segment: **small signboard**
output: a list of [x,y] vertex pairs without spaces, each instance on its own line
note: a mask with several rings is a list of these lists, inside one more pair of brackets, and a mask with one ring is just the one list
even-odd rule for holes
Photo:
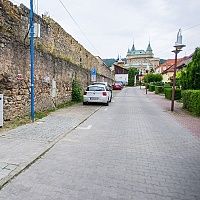
[[96,68],[94,66],[91,70],[91,81],[94,82],[96,81]]
[[[40,25],[39,23],[34,23],[34,38],[40,38],[40,28],[41,30]],[[29,23],[28,28],[29,30],[30,25]],[[30,36],[30,29],[29,31],[29,38]]]

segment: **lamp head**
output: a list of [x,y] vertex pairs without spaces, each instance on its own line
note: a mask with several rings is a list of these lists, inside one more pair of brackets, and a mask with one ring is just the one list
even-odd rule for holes
[[177,49],[175,50],[180,50],[184,47],[186,46],[182,44],[182,36],[181,32],[182,32],[180,28],[177,34],[177,39],[175,43],[175,46],[173,46]]

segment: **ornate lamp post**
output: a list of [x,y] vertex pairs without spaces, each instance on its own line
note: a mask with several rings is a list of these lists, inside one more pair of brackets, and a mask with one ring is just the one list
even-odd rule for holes
[[182,51],[182,48],[186,46],[187,45],[183,45],[182,43],[182,39],[181,30],[180,28],[177,35],[177,41],[175,43],[175,50],[171,51],[174,53],[175,53],[175,62],[174,66],[173,81],[172,95],[171,102],[171,110],[173,113],[174,109],[174,104],[175,94],[176,80],[176,76],[177,60],[177,56],[180,51]]

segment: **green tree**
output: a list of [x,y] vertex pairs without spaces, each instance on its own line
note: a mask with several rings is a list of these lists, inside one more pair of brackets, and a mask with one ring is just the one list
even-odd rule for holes
[[180,83],[182,87],[182,89],[200,89],[200,48],[196,48],[196,49],[192,57],[192,61],[188,64],[186,69],[181,72],[180,81]]
[[128,85],[130,86],[134,86],[135,79],[135,75],[139,74],[138,73],[137,69],[135,68],[129,68],[128,75]]
[[163,78],[161,74],[157,74],[149,73],[150,74],[146,74],[144,77],[144,81],[145,83],[158,82],[162,81]]
[[163,78],[161,74],[154,74],[154,78],[155,80],[153,81],[157,82],[161,82],[163,79]]

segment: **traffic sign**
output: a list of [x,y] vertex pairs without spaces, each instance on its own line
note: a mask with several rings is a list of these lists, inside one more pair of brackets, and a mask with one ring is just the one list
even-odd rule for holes
[[94,66],[91,70],[91,81],[94,82],[96,81],[96,68]]

